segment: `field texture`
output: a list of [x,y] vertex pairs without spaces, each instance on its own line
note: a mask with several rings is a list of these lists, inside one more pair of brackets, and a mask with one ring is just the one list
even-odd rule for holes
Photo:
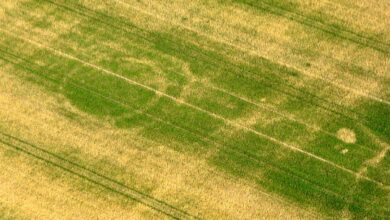
[[330,219],[390,219],[390,1],[383,0],[169,0],[0,0],[0,219]]

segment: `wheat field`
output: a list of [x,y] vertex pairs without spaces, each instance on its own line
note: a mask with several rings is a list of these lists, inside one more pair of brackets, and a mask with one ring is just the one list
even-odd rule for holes
[[386,0],[227,0],[223,1],[209,0],[1,0],[0,8],[0,219],[334,219],[390,219],[390,2]]

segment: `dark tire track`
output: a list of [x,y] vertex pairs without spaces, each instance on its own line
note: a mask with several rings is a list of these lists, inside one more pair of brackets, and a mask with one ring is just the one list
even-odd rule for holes
[[82,179],[90,182],[122,196],[140,203],[169,217],[175,219],[198,219],[198,218],[190,214],[164,202],[154,198],[142,192],[128,186],[118,181],[69,160],[35,145],[16,137],[0,131],[0,142],[14,149],[46,163],[61,169]]
[[[316,188],[319,192],[329,196],[333,196],[346,201],[347,197],[343,195],[343,191],[332,189],[327,185],[319,181],[312,179],[310,173],[303,171],[292,169],[286,166],[277,163],[268,158],[261,157],[255,153],[242,149],[238,150],[232,144],[227,142],[225,138],[218,139],[214,136],[214,140],[203,134],[198,134],[195,130],[195,132],[171,123],[163,120],[165,119],[156,119],[154,116],[146,115],[152,119],[165,124],[179,128],[183,131],[191,134],[201,138],[211,143],[216,145],[221,148],[227,147],[225,151],[239,156],[255,162],[262,166],[268,167],[268,169],[277,170],[277,172],[281,172],[287,176],[295,178],[297,180],[302,181],[311,185]],[[74,84],[74,86],[85,90],[94,93],[99,94],[103,98],[113,101],[127,108],[132,109],[131,107],[124,103],[115,99],[110,98],[110,99],[103,95],[98,92]],[[42,76],[47,79],[46,75],[37,73],[32,69],[24,67],[27,71],[34,71],[33,73]],[[2,57],[1,58],[6,61],[14,64],[19,66],[21,65],[10,61]],[[365,203],[365,200],[359,197],[355,200]],[[60,83],[54,79],[48,79],[54,83]],[[256,180],[261,181],[261,180],[255,177]]]
[[386,55],[390,55],[390,45],[381,41],[374,39],[352,31],[343,29],[337,26],[329,24],[323,21],[311,18],[302,14],[293,11],[279,6],[273,5],[264,1],[240,1],[237,3],[241,4],[246,5],[252,8],[265,11],[271,14],[282,17],[287,19],[301,24],[338,38],[357,44],[357,45],[373,49]]
[[[203,135],[205,135],[204,132]],[[187,127],[189,126],[185,126]],[[187,128],[187,129],[188,129],[189,128]]]
[[[262,85],[275,91],[291,97],[297,100],[301,100],[314,106],[333,114],[353,120],[357,123],[361,123],[361,121],[366,121],[367,117],[361,113],[345,107],[337,103],[331,102],[328,100],[312,93],[298,89],[294,85],[284,82],[285,88],[277,88],[282,85],[274,83],[272,78],[268,76],[260,76],[255,72],[248,70],[242,70],[238,65],[218,58],[212,57],[193,47],[189,47],[185,45],[180,45],[186,48],[178,48],[170,47],[171,50],[179,53],[184,49],[197,52],[187,56],[195,60],[200,56],[209,61],[206,65],[210,68],[214,68],[217,67],[231,73],[232,68],[236,74],[240,77],[259,80],[265,79],[269,81],[263,82]],[[162,36],[155,36],[151,33],[121,19],[112,17],[104,13],[95,11],[77,3],[70,3],[74,8],[67,5],[60,4],[55,1],[49,0],[40,0],[46,2],[79,15],[99,22],[112,28],[126,33],[127,34],[136,35],[138,38],[150,43],[154,44],[162,39],[171,43],[171,45],[178,45],[178,41],[173,40],[177,37],[171,36],[166,37]],[[341,108],[352,115],[349,115],[339,111]],[[313,102],[310,98],[317,100],[322,103],[320,104]],[[272,72],[266,71],[267,75]],[[110,20],[115,22],[109,22]],[[295,92],[299,95],[293,93]]]

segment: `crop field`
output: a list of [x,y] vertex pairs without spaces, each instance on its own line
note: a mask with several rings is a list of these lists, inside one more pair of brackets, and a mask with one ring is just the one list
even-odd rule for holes
[[390,1],[383,0],[168,0],[0,0],[0,219],[254,219],[390,219]]

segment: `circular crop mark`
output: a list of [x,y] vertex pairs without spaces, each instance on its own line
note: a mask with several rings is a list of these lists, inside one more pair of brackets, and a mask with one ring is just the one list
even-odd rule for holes
[[354,131],[350,129],[346,128],[342,128],[337,131],[337,135],[338,139],[342,140],[343,142],[351,144],[356,142],[356,135]]

